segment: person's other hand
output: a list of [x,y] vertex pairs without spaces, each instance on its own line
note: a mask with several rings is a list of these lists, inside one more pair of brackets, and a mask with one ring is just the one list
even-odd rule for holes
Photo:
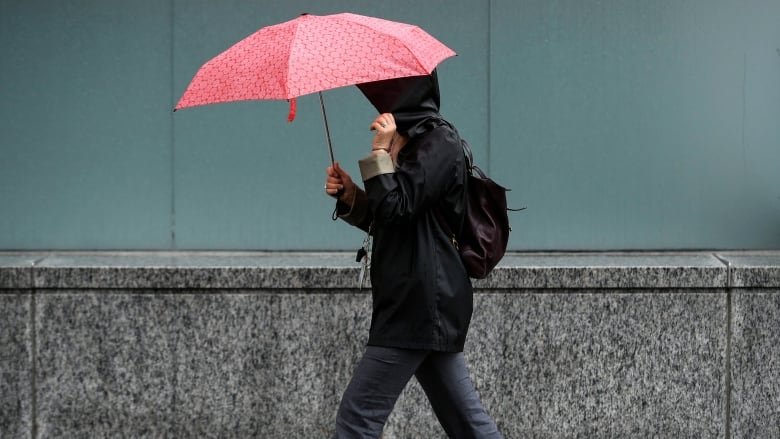
[[391,148],[393,141],[397,129],[393,115],[390,113],[384,113],[377,116],[370,126],[370,131],[377,131],[372,142],[372,153],[376,154],[381,152],[390,153]]
[[327,194],[349,204],[353,198],[355,193],[356,187],[349,174],[341,168],[339,162],[335,161],[332,166],[328,167],[326,171],[327,175],[325,185],[325,190]]

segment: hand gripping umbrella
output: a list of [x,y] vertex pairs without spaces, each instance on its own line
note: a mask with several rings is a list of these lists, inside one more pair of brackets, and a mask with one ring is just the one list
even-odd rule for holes
[[339,87],[396,78],[430,74],[439,63],[456,53],[417,26],[349,13],[321,16],[304,14],[290,21],[262,28],[234,45],[203,65],[195,75],[174,110],[201,105],[246,100],[288,100],[290,104],[289,121],[294,120],[296,108],[295,97],[319,92],[331,162],[334,158],[323,98],[321,91]]

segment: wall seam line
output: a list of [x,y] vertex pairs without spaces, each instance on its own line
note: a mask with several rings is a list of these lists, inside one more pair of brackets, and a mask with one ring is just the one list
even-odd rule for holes
[[30,356],[30,388],[31,392],[30,397],[30,438],[35,439],[38,435],[38,413],[37,392],[38,388],[37,381],[37,359],[38,361],[37,348],[37,303],[36,299],[37,293],[37,289],[35,283],[35,270],[37,265],[46,258],[39,258],[30,263],[30,285],[31,289],[30,304],[30,347],[31,351]]
[[732,345],[733,327],[732,323],[733,315],[733,299],[732,295],[733,289],[729,287],[726,294],[727,309],[726,330],[727,335],[726,340],[726,354],[725,385],[726,389],[725,409],[725,439],[731,439],[731,421],[732,377],[731,373],[732,365]]
[[491,77],[492,73],[491,63],[492,57],[492,0],[487,0],[487,42],[486,59],[487,63],[486,78],[487,87],[486,106],[487,104],[486,115],[487,119],[486,124],[486,156],[487,174],[491,175],[491,151],[492,147],[491,142],[492,138],[491,133],[492,107],[491,103],[492,85]]
[[[176,161],[175,132],[175,121],[174,114],[173,110],[170,114],[170,149],[171,153],[170,164],[170,185],[171,189],[170,204],[170,218],[169,222],[170,246],[171,249],[176,249],[176,210],[175,206],[176,196],[175,159]],[[175,0],[171,0],[170,7],[170,49],[169,53],[170,71],[170,100],[172,108],[176,105],[175,100],[175,61],[174,57],[175,43]]]
[[733,317],[733,285],[732,263],[717,253],[712,255],[721,262],[726,267],[727,273],[726,298],[726,325],[724,385],[725,400],[724,403],[724,418],[725,439],[731,439],[731,427],[732,379],[731,371],[732,367],[732,345],[733,327],[732,323]]

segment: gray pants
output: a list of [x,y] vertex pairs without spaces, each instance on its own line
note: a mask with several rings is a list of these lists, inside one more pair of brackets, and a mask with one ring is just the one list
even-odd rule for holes
[[385,423],[400,394],[413,374],[421,385],[440,423],[450,438],[502,438],[495,424],[484,409],[470,379],[462,353],[448,353],[368,346],[343,396],[336,419],[336,439],[354,439],[379,438]]

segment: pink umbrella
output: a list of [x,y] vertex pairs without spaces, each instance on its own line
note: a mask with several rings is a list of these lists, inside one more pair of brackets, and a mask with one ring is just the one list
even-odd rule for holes
[[320,99],[332,162],[333,154],[321,91],[333,88],[388,79],[430,74],[439,63],[456,53],[417,26],[349,13],[322,16],[304,14],[290,21],[263,28],[242,40],[203,65],[195,75],[174,110],[201,105],[235,101],[273,99],[290,101],[289,122],[295,118],[295,97],[320,91]]

